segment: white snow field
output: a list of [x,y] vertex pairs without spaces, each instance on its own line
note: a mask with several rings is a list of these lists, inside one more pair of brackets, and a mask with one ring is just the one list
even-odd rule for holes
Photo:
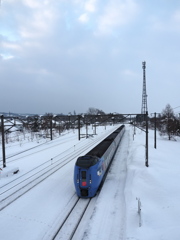
[[[180,240],[180,164],[180,140],[174,141],[170,141],[157,135],[157,149],[154,149],[154,132],[149,129],[149,167],[145,167],[145,133],[139,129],[136,129],[136,133],[133,138],[134,128],[127,124],[125,133],[116,154],[104,185],[100,193],[93,199],[93,203],[88,211],[75,235],[73,239],[78,240],[155,240]],[[77,157],[67,164],[5,208],[0,211],[0,240],[33,240],[50,239],[51,234],[70,206],[72,201],[77,198],[75,191],[73,180],[74,165]],[[63,152],[62,156],[70,152],[75,154],[80,148],[86,144],[94,141],[101,135],[107,134],[114,129],[115,126],[107,127],[98,127],[97,131],[98,135],[91,138],[78,140],[78,136],[76,131],[65,134],[52,141],[45,142],[44,144],[38,143],[32,143],[37,147],[8,159],[7,162],[7,168],[1,171],[0,186],[0,195],[2,186],[46,161],[51,165],[56,156]],[[8,147],[6,151],[7,156],[17,153],[30,147],[31,142],[29,143]],[[5,172],[14,167],[18,167],[20,171],[17,174],[6,176]],[[138,198],[141,205],[141,209],[138,214]]]

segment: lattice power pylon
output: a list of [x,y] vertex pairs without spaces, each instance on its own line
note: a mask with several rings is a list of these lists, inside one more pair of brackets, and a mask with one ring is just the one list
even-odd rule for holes
[[144,62],[146,61],[142,62],[143,74],[143,84],[142,99],[142,103],[141,114],[146,114],[148,111],[147,104],[147,100],[146,85],[146,70],[145,72],[146,68],[146,62]]

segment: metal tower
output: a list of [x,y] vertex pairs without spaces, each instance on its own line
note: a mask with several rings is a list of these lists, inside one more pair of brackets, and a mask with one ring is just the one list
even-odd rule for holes
[[148,110],[147,105],[147,100],[146,85],[146,71],[145,73],[146,66],[146,62],[144,62],[146,61],[142,62],[143,74],[143,84],[142,99],[142,103],[141,114],[146,114]]

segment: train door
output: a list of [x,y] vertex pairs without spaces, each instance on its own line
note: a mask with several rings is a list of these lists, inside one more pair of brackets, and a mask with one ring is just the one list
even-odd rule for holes
[[84,197],[88,196],[89,192],[89,188],[91,183],[91,177],[87,170],[85,169],[80,169],[79,175],[80,179],[79,180],[81,192],[81,196],[85,196]]

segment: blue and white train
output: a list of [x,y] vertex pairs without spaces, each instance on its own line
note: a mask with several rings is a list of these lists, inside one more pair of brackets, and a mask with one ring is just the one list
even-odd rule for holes
[[80,156],[77,160],[74,169],[74,183],[77,195],[80,197],[85,198],[90,198],[95,196],[102,182],[109,165],[111,162],[120,142],[125,130],[125,126],[123,125],[117,129],[107,137],[100,143],[85,155],[84,156]]

